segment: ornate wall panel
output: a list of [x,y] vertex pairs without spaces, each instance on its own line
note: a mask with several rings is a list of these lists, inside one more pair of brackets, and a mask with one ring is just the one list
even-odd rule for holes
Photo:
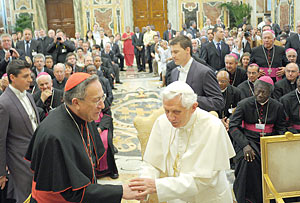
[[214,1],[216,2],[211,2],[203,3],[203,11],[204,21],[202,22],[205,22],[208,17],[211,21],[211,24],[213,25],[217,24],[216,23],[217,18],[221,17],[221,19],[223,18],[222,9],[218,7],[223,3],[219,1]]
[[104,28],[105,31],[107,35],[113,34],[114,27],[114,23],[113,14],[112,8],[96,8],[98,9],[94,9],[94,22],[98,24],[100,28],[101,27]]

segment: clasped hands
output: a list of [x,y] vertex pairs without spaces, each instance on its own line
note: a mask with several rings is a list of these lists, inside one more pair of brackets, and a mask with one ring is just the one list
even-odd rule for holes
[[132,199],[141,200],[139,201],[145,200],[148,194],[151,194],[156,193],[156,188],[155,181],[154,179],[144,178],[134,178],[136,179],[132,179],[128,185],[123,185],[123,199],[127,199],[127,200]]

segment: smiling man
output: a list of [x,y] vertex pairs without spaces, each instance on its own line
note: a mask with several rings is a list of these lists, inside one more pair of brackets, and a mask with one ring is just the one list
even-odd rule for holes
[[[130,186],[133,190],[138,190],[140,197],[148,194],[157,193],[159,202],[178,203],[190,202],[213,203],[221,202],[226,203],[232,203],[232,197],[229,184],[226,178],[225,170],[230,169],[229,159],[235,155],[230,139],[222,123],[218,118],[207,112],[198,108],[197,96],[189,85],[181,81],[177,81],[167,86],[162,93],[162,100],[165,113],[158,118],[154,124],[145,152],[143,159],[144,161],[142,166],[141,177],[131,181]],[[159,178],[160,172],[167,174],[166,178]]]
[[97,75],[90,75],[86,73],[74,73],[68,80],[65,87],[64,98],[65,105],[62,105],[57,108],[44,120],[35,133],[26,154],[26,158],[31,161],[31,168],[34,173],[32,191],[31,202],[84,202],[88,203],[95,202],[100,202],[115,203],[120,202],[122,197],[125,199],[132,199],[136,198],[137,192],[133,192],[127,185],[99,185],[96,178],[95,169],[98,165],[104,153],[104,148],[94,122],[93,121],[98,119],[101,111],[104,107],[105,96]]
[[247,202],[262,202],[261,164],[260,149],[260,137],[265,136],[280,135],[284,134],[286,130],[285,125],[285,115],[283,105],[274,99],[270,98],[274,84],[270,76],[263,76],[257,80],[254,85],[254,96],[245,99],[238,103],[237,107],[230,121],[229,128],[229,132],[235,143],[236,156],[235,159],[236,166],[235,167],[235,176],[236,178],[233,187],[237,201],[242,203]]

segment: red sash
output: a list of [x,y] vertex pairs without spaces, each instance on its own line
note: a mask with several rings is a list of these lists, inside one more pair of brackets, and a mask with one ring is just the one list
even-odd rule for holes
[[293,126],[292,124],[292,128],[297,129],[295,130],[300,130],[300,125],[298,125],[294,124]]
[[[100,159],[98,168],[97,169],[97,170],[102,171],[107,170],[108,168],[107,157],[108,141],[107,136],[108,138],[108,130],[106,129],[107,130],[103,130],[100,134],[101,139],[105,149],[105,152],[101,159]],[[102,111],[99,116],[99,119],[94,122],[99,123],[101,120],[103,116],[103,115]]]
[[273,78],[276,78],[276,81],[282,80],[282,77],[277,77],[276,74],[279,69],[280,68],[271,68],[271,72],[272,71],[269,75],[269,68],[265,67],[260,67],[260,69],[264,71],[266,76],[269,76]]
[[[263,130],[259,129],[256,128],[255,124],[252,124],[244,123],[244,128],[251,131],[262,133]],[[264,133],[272,133],[273,131],[274,124],[266,124],[265,126]]]

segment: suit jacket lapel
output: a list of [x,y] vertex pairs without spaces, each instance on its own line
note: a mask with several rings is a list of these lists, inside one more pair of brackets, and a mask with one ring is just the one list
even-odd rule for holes
[[212,49],[216,52],[219,57],[220,55],[220,54],[215,45],[214,42],[210,42],[210,45]]
[[27,96],[35,112],[35,113],[37,120],[38,125],[40,121],[39,117],[39,114],[34,101],[32,96],[28,93],[26,93]]
[[186,82],[188,84],[191,86],[192,85],[192,81],[195,70],[195,60],[193,60],[193,61],[188,72]]
[[[8,87],[7,90],[10,98],[14,104],[17,108],[19,112],[22,117],[25,124],[28,130],[31,134],[33,134],[33,130],[31,122],[27,113],[22,104],[13,91]],[[15,113],[17,113],[16,111]]]

